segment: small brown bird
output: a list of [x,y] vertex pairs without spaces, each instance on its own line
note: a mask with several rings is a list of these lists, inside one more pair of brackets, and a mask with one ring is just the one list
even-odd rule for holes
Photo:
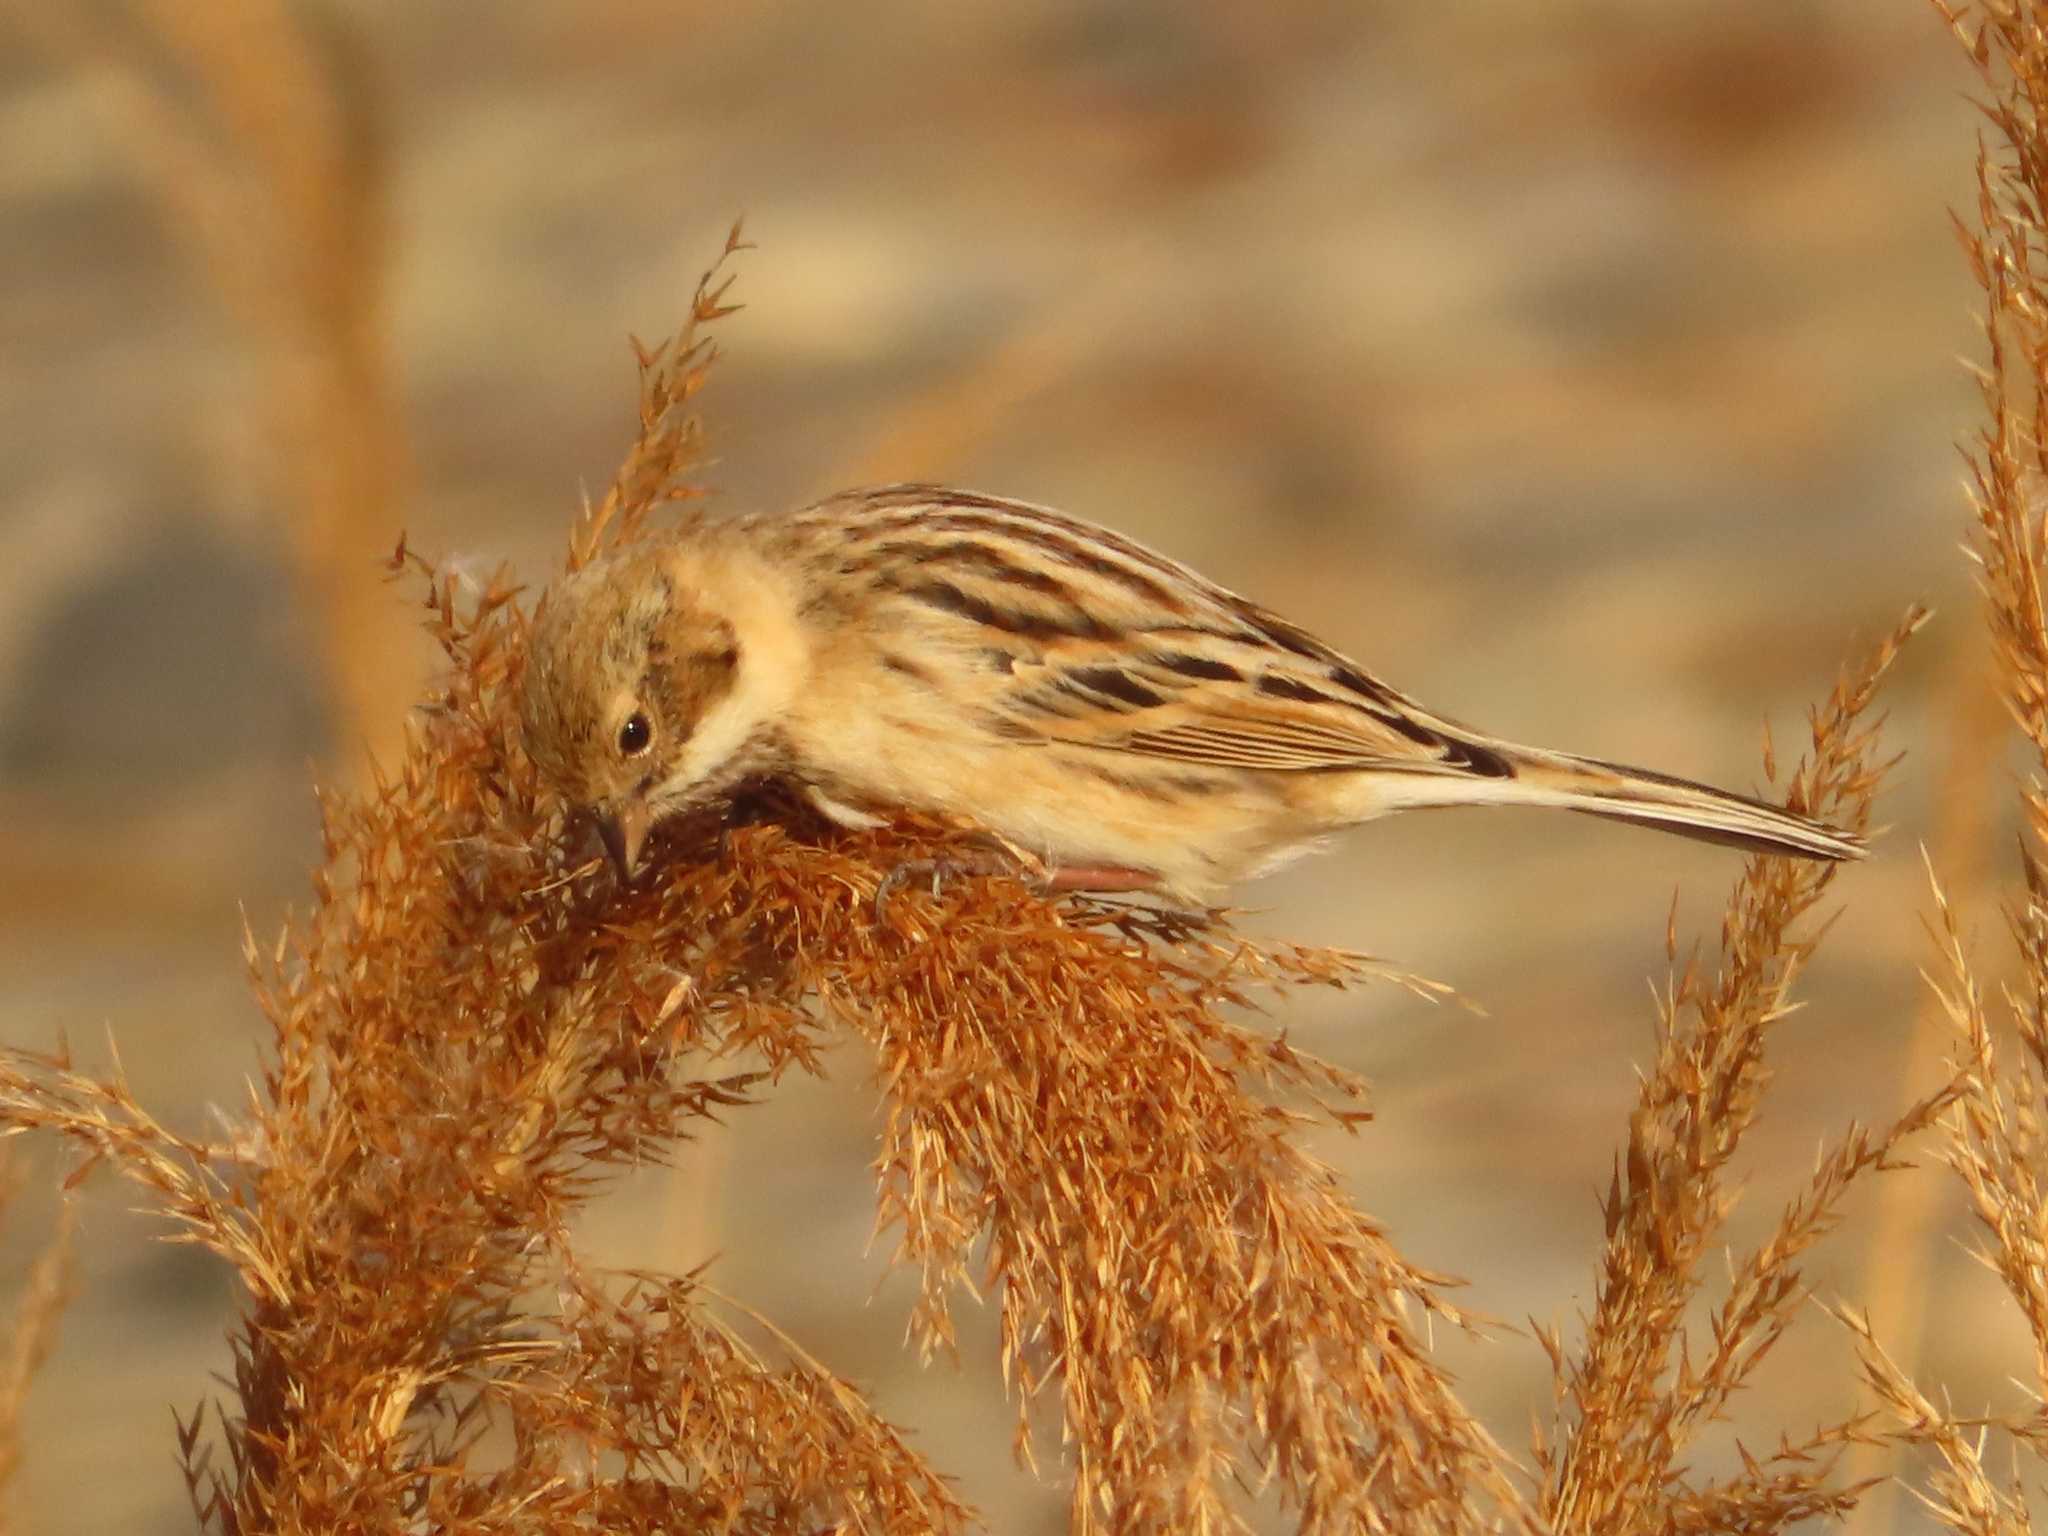
[[544,602],[532,635],[523,695],[525,747],[549,783],[571,803],[594,813],[622,877],[634,872],[653,826],[760,775],[788,780],[835,823],[868,827],[892,807],[963,817],[1042,865],[1060,887],[1157,888],[1193,901],[1284,863],[1331,831],[1407,809],[1461,805],[1551,805],[1770,853],[1839,860],[1863,853],[1854,836],[1749,798],[1650,771],[1507,743],[1430,712],[1301,629],[1131,540],[1044,508],[931,485],[899,485],[842,494],[788,516],[701,513],[672,535],[627,549],[568,578]]

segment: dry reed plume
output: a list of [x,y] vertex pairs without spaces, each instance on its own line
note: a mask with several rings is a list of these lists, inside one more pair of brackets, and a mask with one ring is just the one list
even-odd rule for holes
[[[1579,1339],[1538,1330],[1556,1374],[1557,1410],[1527,1465],[1505,1452],[1464,1408],[1425,1342],[1431,1319],[1464,1326],[1443,1281],[1407,1260],[1305,1148],[1305,1121],[1365,1118],[1356,1079],[1246,1022],[1246,1007],[1294,986],[1345,986],[1391,974],[1361,956],[1257,942],[1224,917],[1089,900],[1048,901],[1001,877],[897,892],[878,916],[881,879],[902,861],[932,855],[958,831],[909,818],[871,835],[811,825],[771,784],[752,789],[727,821],[675,829],[659,880],[623,890],[542,796],[518,745],[516,695],[531,612],[508,577],[478,588],[399,547],[447,666],[389,776],[361,794],[328,795],[314,907],[273,943],[248,946],[271,1038],[265,1066],[231,1138],[195,1141],[156,1121],[118,1078],[0,1054],[0,1116],[9,1130],[56,1129],[151,1192],[180,1237],[217,1253],[247,1292],[231,1395],[181,1447],[205,1525],[239,1535],[427,1528],[460,1532],[963,1531],[977,1522],[946,1481],[846,1383],[793,1349],[773,1360],[741,1344],[701,1277],[595,1275],[570,1247],[577,1208],[713,1118],[738,1113],[791,1070],[821,1071],[827,1041],[864,1041],[883,1102],[877,1217],[921,1282],[915,1337],[927,1355],[951,1347],[953,1298],[977,1291],[997,1307],[1020,1454],[1070,1481],[1076,1532],[1243,1530],[1263,1499],[1307,1531],[1771,1532],[1854,1504],[1859,1488],[1834,1467],[1844,1448],[1893,1432],[1947,1457],[1934,1497],[1958,1530],[2022,1530],[2025,1508],[1989,1479],[1973,1430],[1911,1385],[1852,1316],[1877,1399],[1898,1418],[1890,1432],[1862,1417],[1791,1433],[1732,1472],[1701,1471],[1699,1437],[1806,1307],[1799,1267],[1857,1181],[1936,1121],[2033,1331],[2048,1388],[2041,1093],[2048,1078],[2048,880],[2031,852],[2027,899],[2014,910],[2033,991],[2018,1001],[2022,1049],[2011,1069],[1996,1058],[1979,993],[1942,906],[1959,1076],[1882,1129],[1846,1128],[1752,1251],[1709,1278],[1735,1200],[1734,1163],[1769,1083],[1768,1046],[1817,939],[1832,867],[1753,859],[1735,888],[1712,965],[1677,963],[1657,1015],[1659,1049],[1619,1142],[1592,1304]],[[2038,289],[2048,43],[2038,22],[1958,19],[1994,92],[1983,199],[1968,242],[1988,297],[1991,421],[1976,454],[1980,549],[2014,711],[2048,767],[2048,629],[2040,600],[2048,296]],[[567,564],[644,535],[689,477],[701,432],[690,412],[723,310],[720,269],[700,284],[690,323],[642,359],[641,432],[605,499],[576,523]],[[1913,615],[1817,709],[1784,795],[1795,810],[1865,828],[1883,767],[1864,717]],[[47,1338],[52,1279],[24,1314],[25,1339]],[[2036,839],[2048,834],[2048,779],[2026,791]]]
[[[2048,872],[2041,861],[2048,846],[2048,618],[2041,598],[2048,557],[2048,282],[2041,266],[2048,237],[2048,6],[2002,2],[1952,6],[1933,0],[1971,60],[1982,87],[1976,206],[1954,222],[1981,296],[1987,357],[1978,374],[1985,419],[1966,446],[1973,517],[1972,537],[2001,693],[2030,750],[2031,771],[2019,790],[2025,825],[2020,852],[2021,887],[2006,906],[2021,977],[2005,998],[2017,1041],[2000,1045],[1955,911],[1938,884],[1934,892],[1935,977],[1963,1090],[1943,1120],[1944,1160],[1960,1183],[1979,1234],[1976,1256],[2002,1281],[2034,1343],[2025,1409],[1967,1419],[1921,1388],[1854,1310],[1843,1309],[1869,1381],[1904,1442],[1931,1450],[1936,1462],[1921,1502],[1942,1525],[1962,1533],[2017,1533],[2032,1529],[2020,1456],[2048,1451],[2048,1293],[2048,1134]],[[2010,1434],[2009,1449],[1987,1438],[1994,1426]]]
[[[67,1204],[61,1209],[57,1228],[35,1254],[0,1345],[0,1536],[6,1536],[17,1528],[4,1498],[22,1462],[21,1427],[28,1387],[55,1343],[63,1308],[70,1297],[72,1269],[73,1208]],[[11,1159],[0,1158],[0,1215],[21,1193],[27,1176]]]

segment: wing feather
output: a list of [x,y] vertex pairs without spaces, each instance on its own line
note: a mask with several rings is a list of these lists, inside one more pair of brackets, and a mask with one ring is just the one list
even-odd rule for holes
[[1213,767],[1280,773],[1376,770],[1415,773],[1496,774],[1498,759],[1471,737],[1420,711],[1403,709],[1399,696],[1375,683],[1372,697],[1356,693],[1338,683],[1337,674],[1361,675],[1340,657],[1328,667],[1294,656],[1259,655],[1255,672],[1242,655],[1204,669],[1190,668],[1182,654],[1165,661],[1127,660],[1115,664],[1099,652],[1082,657],[1017,664],[997,711],[1015,725],[1060,743]]
[[1503,776],[1513,773],[1507,757],[1476,734],[1434,716],[1301,628],[1130,539],[1041,507],[938,486],[905,484],[836,496],[773,526],[830,579],[827,590],[859,577],[891,616],[870,625],[954,652],[971,684],[955,698],[1010,741],[1037,740],[1217,768],[1279,773],[1358,770]]

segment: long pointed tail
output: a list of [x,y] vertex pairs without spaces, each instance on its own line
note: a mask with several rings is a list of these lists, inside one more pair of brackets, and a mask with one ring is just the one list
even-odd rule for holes
[[1621,777],[1624,787],[1619,794],[1600,794],[1595,801],[1570,807],[1579,811],[1755,851],[1835,861],[1861,859],[1868,849],[1857,835],[1748,797],[1640,769],[1595,762],[1588,766]]
[[1454,778],[1413,780],[1399,802],[1409,806],[1485,803],[1547,805],[1758,852],[1835,861],[1862,858],[1867,849],[1856,835],[1755,799],[1647,769],[1488,741],[1494,760],[1510,768],[1508,774],[1481,780]]
[[1515,777],[1537,794],[1557,793],[1555,804],[1579,812],[1759,852],[1834,861],[1860,859],[1867,851],[1862,841],[1853,834],[1752,798],[1647,769],[1534,750],[1519,755]]

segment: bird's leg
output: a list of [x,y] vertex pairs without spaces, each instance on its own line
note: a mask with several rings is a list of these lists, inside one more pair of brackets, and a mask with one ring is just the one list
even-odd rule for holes
[[1150,871],[1107,864],[1052,865],[1009,840],[986,832],[979,838],[991,846],[946,857],[906,860],[895,865],[878,884],[874,914],[879,922],[891,894],[912,881],[929,878],[932,897],[937,898],[946,879],[983,875],[1008,875],[1019,879],[1039,896],[1083,892],[1113,893],[1145,890],[1157,886],[1158,876]]
[[1047,894],[1072,892],[1125,893],[1155,889],[1160,880],[1155,872],[1130,867],[1102,864],[1077,864],[1047,867],[1040,875],[1037,888]]

